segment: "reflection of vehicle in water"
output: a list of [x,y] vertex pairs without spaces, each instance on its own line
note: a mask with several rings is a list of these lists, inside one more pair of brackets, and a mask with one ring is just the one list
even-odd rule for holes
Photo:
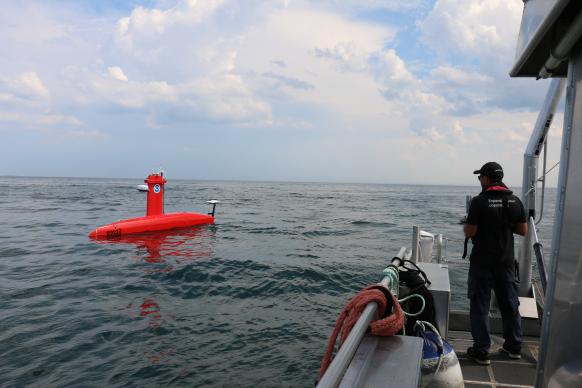
[[[186,267],[190,264],[199,260],[209,259],[213,256],[212,243],[215,232],[214,227],[194,227],[190,228],[130,235],[111,240],[93,240],[98,244],[127,246],[135,249],[135,254],[130,255],[144,267],[144,275],[157,284],[156,278],[150,279],[150,275],[171,274],[182,266]],[[144,338],[156,338],[160,332],[165,332],[172,329],[173,323],[176,319],[176,311],[166,298],[153,290],[146,293],[140,293],[133,295],[131,301],[124,306],[123,310],[130,317],[135,318],[135,325],[145,331]],[[188,373],[188,364],[180,355],[176,355],[174,349],[163,342],[144,340],[143,349],[143,355],[148,364],[155,365],[184,365],[179,373]],[[154,347],[152,343],[159,344]]]
[[129,235],[107,240],[94,240],[99,244],[123,244],[135,246],[138,250],[136,255],[148,263],[168,263],[169,260],[175,263],[181,263],[211,257],[212,251],[208,238],[214,236],[214,230],[208,228],[194,227],[192,228],[171,230]]
[[[395,262],[411,257],[433,283],[426,283],[434,299],[437,326],[443,338],[457,348],[463,376],[460,383],[455,379],[434,380],[449,372],[443,347],[432,360],[437,361],[428,380],[425,367],[428,344],[426,333],[423,341],[413,336],[372,337],[368,329],[397,311],[380,300],[357,306],[359,310],[352,309],[359,294],[348,303],[340,318],[348,311],[360,314],[347,335],[338,325],[332,335],[342,332],[342,340],[333,360],[322,374],[318,387],[355,386],[378,387],[461,386],[465,383],[472,386],[525,387],[582,387],[582,357],[578,338],[582,317],[582,203],[579,198],[582,187],[582,66],[582,2],[571,0],[524,0],[524,10],[516,57],[511,76],[545,78],[554,77],[524,155],[522,198],[528,216],[529,232],[520,243],[520,311],[525,344],[519,357],[508,357],[502,353],[491,355],[491,365],[475,366],[463,353],[472,343],[468,313],[449,310],[450,290],[447,265],[440,264],[437,251],[437,263],[430,263],[432,255],[419,254],[420,236],[417,229],[413,234],[412,252],[402,248]],[[543,207],[536,206],[538,181],[545,182],[546,169],[544,156],[543,173],[538,174],[538,163],[542,148],[546,152],[547,133],[562,92],[563,77],[567,77],[567,87],[555,216],[548,272],[535,226],[542,219]],[[402,273],[392,261],[379,278],[391,294],[397,296],[403,287]],[[535,252],[542,287],[537,293],[546,297],[537,299],[532,286],[532,251]],[[499,315],[491,312],[491,333],[499,333],[502,325]],[[493,336],[494,347],[501,348],[504,338]],[[336,344],[330,340],[330,354]],[[408,310],[409,318],[417,310]],[[540,195],[543,203],[544,183]],[[536,303],[543,313],[538,315]]]

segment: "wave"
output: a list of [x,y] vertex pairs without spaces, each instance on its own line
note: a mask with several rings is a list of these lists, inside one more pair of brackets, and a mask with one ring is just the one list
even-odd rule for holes
[[23,256],[28,255],[34,253],[31,251],[26,249],[20,248],[1,248],[0,251],[0,258],[6,258]]
[[352,225],[361,226],[382,227],[393,227],[397,226],[396,224],[388,222],[379,222],[369,221],[357,220],[359,221],[355,221],[351,222]]
[[347,230],[314,230],[312,231],[311,231],[300,233],[304,236],[309,238],[313,238],[329,236],[346,236],[351,234],[354,232]]

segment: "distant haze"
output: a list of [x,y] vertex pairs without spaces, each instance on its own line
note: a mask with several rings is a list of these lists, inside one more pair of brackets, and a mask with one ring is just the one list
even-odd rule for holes
[[[0,15],[0,134],[1,138],[0,175],[115,177],[145,177],[150,170],[162,167],[170,177],[195,179],[447,184],[478,184],[472,172],[488,161],[497,161],[505,167],[507,183],[521,186],[523,153],[549,83],[543,80],[509,78],[524,3],[520,0],[411,0],[237,1],[233,0],[171,1],[54,0],[3,3]],[[561,107],[550,130],[548,167],[558,162],[563,116]],[[556,185],[557,169],[549,177],[549,185]]]

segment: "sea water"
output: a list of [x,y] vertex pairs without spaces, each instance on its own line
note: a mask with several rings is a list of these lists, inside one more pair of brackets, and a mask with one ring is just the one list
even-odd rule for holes
[[[86,235],[97,227],[117,220],[145,215],[146,194],[136,191],[137,179],[29,178],[1,177],[0,186],[0,386],[81,387],[227,386],[248,387],[313,386],[327,342],[338,316],[347,301],[363,287],[380,280],[382,270],[403,245],[410,248],[413,224],[446,237],[443,253],[450,267],[453,308],[466,309],[466,283],[467,261],[461,259],[463,241],[461,219],[465,213],[465,195],[477,195],[479,187],[303,183],[187,181],[170,179],[165,192],[165,212],[187,211],[206,212],[205,200],[219,199],[215,225],[134,237],[112,242],[93,242]],[[539,234],[547,254],[550,246],[555,189],[547,191],[544,215]]]

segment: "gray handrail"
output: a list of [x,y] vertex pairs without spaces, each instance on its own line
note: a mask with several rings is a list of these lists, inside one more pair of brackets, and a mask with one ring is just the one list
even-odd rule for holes
[[[538,178],[537,171],[539,156],[545,143],[546,138],[558,104],[563,94],[565,83],[563,80],[555,78],[551,81],[541,110],[538,116],[530,138],[524,154],[522,189],[522,201],[528,218],[531,216],[536,217],[536,186]],[[519,296],[528,296],[531,290],[532,270],[532,238],[530,232],[521,239],[521,245],[519,251],[519,271],[520,277]],[[545,170],[543,174],[548,174]]]
[[535,255],[543,291],[545,295],[547,284],[547,270],[545,262],[543,256],[543,245],[539,241],[536,229],[535,219],[531,216],[529,220],[531,231],[532,229],[532,233],[534,240],[533,247]]
[[[366,307],[345,341],[332,361],[325,373],[317,384],[317,388],[334,388],[338,386],[345,373],[371,322],[377,315],[378,306],[376,302],[371,302]],[[406,248],[402,247],[398,253],[397,257],[401,259],[405,258]],[[389,276],[385,276],[380,283],[386,282]]]
[[544,140],[544,144],[543,147],[544,151],[543,160],[543,177],[538,179],[538,181],[542,179],[542,183],[540,203],[540,208],[539,213],[537,216],[538,220],[536,221],[534,225],[538,224],[542,221],[543,217],[544,204],[545,196],[546,178],[547,172],[546,170],[547,166],[547,136]]
[[352,329],[348,337],[339,350],[326,372],[322,377],[317,386],[319,388],[334,388],[338,386],[346,371],[360,343],[366,332],[369,325],[377,314],[378,305],[374,301],[367,305],[362,314]]

